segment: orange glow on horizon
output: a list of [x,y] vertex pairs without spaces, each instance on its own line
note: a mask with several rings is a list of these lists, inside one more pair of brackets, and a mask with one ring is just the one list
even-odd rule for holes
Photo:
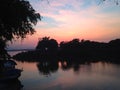
[[[33,8],[35,5],[36,10],[43,16],[42,20],[38,22],[36,26],[34,27],[36,31],[36,33],[35,34],[31,36],[27,36],[27,38],[20,44],[18,41],[11,45],[11,47],[16,48],[21,48],[19,47],[26,48],[33,48],[37,45],[39,38],[45,37],[46,36],[55,39],[59,44],[61,41],[65,41],[66,42],[76,38],[80,39],[102,42],[108,42],[111,40],[118,38],[120,38],[120,15],[120,11],[119,13],[120,8],[116,6],[113,6],[108,4],[98,5],[97,3],[96,5],[94,0],[80,0],[80,3],[77,2],[79,1],[73,0],[64,0],[66,1],[55,0],[49,4],[51,4],[52,5],[47,5],[43,3],[39,2],[39,4],[34,1],[35,0],[30,0],[31,4],[33,4]],[[44,7],[45,8],[41,8],[41,3]],[[90,3],[87,2],[89,1]],[[55,8],[58,7],[60,8]],[[86,6],[87,4],[87,8]]]

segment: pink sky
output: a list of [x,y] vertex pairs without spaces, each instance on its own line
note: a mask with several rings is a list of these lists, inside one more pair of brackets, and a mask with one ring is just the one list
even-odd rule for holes
[[50,36],[50,37],[55,39],[59,42],[64,41],[69,41],[73,39],[73,38],[86,39],[98,41],[102,42],[103,41],[107,42],[113,39],[120,38],[120,11],[120,7],[110,3],[106,2],[102,4],[98,5],[98,2],[97,2],[93,0],[53,0],[48,4],[47,2],[43,1],[44,2],[30,0],[31,3],[38,13],[39,11],[42,16],[43,16],[42,21],[38,22],[37,26],[35,26],[36,33],[35,34],[31,36],[27,36],[27,37],[21,44],[20,40],[19,40],[13,43],[15,44],[9,47],[12,48],[33,48],[37,45],[38,39],[39,38],[41,38],[45,36]]

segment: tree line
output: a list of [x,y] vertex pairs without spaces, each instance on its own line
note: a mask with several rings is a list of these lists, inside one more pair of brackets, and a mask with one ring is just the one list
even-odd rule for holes
[[33,26],[37,24],[38,20],[41,20],[41,17],[39,13],[37,13],[29,2],[30,1],[24,0],[0,0],[0,59],[2,60],[6,60],[9,56],[6,50],[8,41],[13,42],[11,41],[17,38],[21,38],[22,39],[26,37],[26,35],[31,34],[29,35],[34,34],[35,30],[34,30]]
[[[17,38],[19,38],[23,39],[27,36],[25,35],[31,34],[29,35],[34,34],[35,30],[33,27],[35,25],[36,25],[39,20],[41,20],[41,15],[35,11],[35,10],[30,3],[29,0],[0,0],[0,60],[5,60],[9,57],[10,57],[6,50],[8,41],[13,42],[11,41]],[[119,5],[120,1],[120,0],[109,0],[110,2],[113,1],[117,4],[115,5]],[[100,2],[103,2],[108,0],[100,0]],[[53,43],[55,42],[52,39]],[[47,0],[48,2],[51,0]],[[39,0],[42,1],[44,0]]]
[[114,59],[115,62],[119,61],[120,57],[119,52],[120,54],[120,39],[118,39],[112,40],[106,43],[104,42],[99,42],[87,40],[81,39],[83,40],[76,39],[70,40],[72,41],[65,42],[63,41],[59,43],[61,44],[58,44],[57,40],[49,38],[50,37],[43,37],[43,38],[39,40],[37,46],[36,45],[36,50],[34,51],[23,52],[18,54],[13,57],[16,59],[21,59],[26,60],[24,59],[30,60],[28,59],[35,61],[33,60],[42,61],[47,61],[49,59],[53,60],[51,61],[56,61],[57,59],[62,60],[64,60],[66,58],[68,60],[80,61],[78,60],[85,58],[83,59],[87,59],[83,61],[89,61],[98,59],[100,60],[105,59],[112,61]]

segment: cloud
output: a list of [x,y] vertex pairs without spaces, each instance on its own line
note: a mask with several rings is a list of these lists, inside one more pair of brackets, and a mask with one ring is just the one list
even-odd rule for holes
[[[113,13],[109,11],[109,13],[105,13],[105,12],[101,10],[101,6],[89,6],[89,8],[84,8],[86,9],[80,8],[80,6],[76,6],[74,7],[79,7],[75,11],[70,9],[63,9],[57,8],[59,9],[54,8],[51,10],[49,10],[53,12],[47,12],[42,13],[43,15],[44,16],[50,18],[54,20],[56,25],[57,25],[57,29],[56,27],[52,27],[48,29],[52,31],[52,32],[49,31],[48,35],[52,35],[50,33],[56,32],[56,34],[59,33],[59,35],[57,36],[69,37],[69,36],[74,37],[78,37],[82,36],[83,38],[87,38],[87,37],[91,39],[103,37],[103,36],[106,37],[116,33],[117,31],[118,33],[120,29],[119,25],[120,23],[119,12],[116,16],[116,12]],[[62,2],[58,4],[59,7],[62,6],[64,6],[65,3],[68,3],[67,0],[64,0],[67,2],[63,3]],[[57,7],[57,4],[53,6]],[[50,22],[48,23],[52,23],[54,22]],[[54,12],[58,11],[57,12],[57,13]],[[81,5],[83,5],[82,3]]]
[[[80,38],[93,40],[100,41],[108,41],[111,39],[120,37],[120,17],[119,19],[120,14],[119,9],[120,11],[120,7],[115,6],[110,4],[106,2],[103,4],[98,5],[98,1],[100,0],[48,0],[51,2],[49,3],[43,0],[43,2],[35,0],[30,0],[31,3],[36,10],[43,16],[42,21],[38,22],[37,26],[35,28],[37,32],[27,40],[24,43],[26,42],[26,46],[28,45],[27,41],[29,41],[29,44],[32,45],[31,42],[31,40],[37,43],[39,37],[49,36],[58,40],[58,42],[63,41],[68,41],[74,38]],[[35,43],[34,46],[36,45]]]

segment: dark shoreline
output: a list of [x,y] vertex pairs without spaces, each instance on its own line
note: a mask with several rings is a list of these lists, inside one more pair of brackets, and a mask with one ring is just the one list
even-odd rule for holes
[[97,42],[86,40],[80,42],[78,39],[75,39],[71,41],[67,42],[61,42],[59,46],[58,46],[56,41],[52,39],[45,41],[43,40],[39,41],[39,42],[35,50],[33,51],[28,51],[19,53],[13,56],[12,58],[17,60],[26,61],[50,61],[50,62],[54,61],[58,61],[58,60],[62,61],[64,60],[78,62],[78,61],[82,62],[99,61],[104,61],[111,62],[120,63],[120,39],[111,40],[111,41],[107,43],[103,43]]

